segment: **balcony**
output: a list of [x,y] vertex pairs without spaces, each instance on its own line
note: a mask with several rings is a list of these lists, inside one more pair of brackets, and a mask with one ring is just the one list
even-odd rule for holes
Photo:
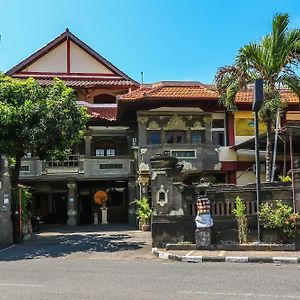
[[43,164],[42,173],[45,174],[56,174],[54,175],[63,174],[78,174],[83,173],[83,160],[82,156],[76,155],[69,155],[67,159],[62,161],[58,160],[54,160],[44,161]]
[[87,157],[79,155],[71,155],[64,161],[56,160],[42,161],[36,158],[22,158],[20,177],[22,179],[28,179],[40,177],[45,179],[52,176],[58,176],[62,178],[72,175],[72,177],[86,179],[105,179],[112,179],[122,177],[127,177],[135,174],[134,160],[128,156],[100,157]]

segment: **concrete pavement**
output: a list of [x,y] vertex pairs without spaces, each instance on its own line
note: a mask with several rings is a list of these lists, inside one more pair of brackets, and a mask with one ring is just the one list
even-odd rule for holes
[[68,258],[73,259],[77,258],[98,259],[124,259],[128,260],[145,259],[152,259],[154,258],[151,252],[151,233],[139,231],[133,227],[122,224],[120,225],[98,225],[70,227],[64,226],[45,226],[41,228],[41,232],[34,234],[28,239],[21,244],[17,244],[12,248],[0,252],[0,261],[10,261],[27,259],[48,258]]

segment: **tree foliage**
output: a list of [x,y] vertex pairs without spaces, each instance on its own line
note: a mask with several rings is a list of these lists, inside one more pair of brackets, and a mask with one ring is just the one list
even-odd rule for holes
[[85,109],[80,107],[76,103],[76,97],[73,90],[65,85],[60,79],[54,79],[53,84],[48,87],[43,87],[35,80],[31,78],[24,80],[20,80],[1,75],[0,80],[0,153],[5,154],[15,162],[15,170],[12,174],[12,182],[15,186],[18,179],[20,162],[21,158],[28,152],[34,153],[42,159],[45,159],[54,155],[58,156],[64,154],[66,150],[81,139],[84,133],[88,116]]
[[[252,42],[239,49],[234,65],[219,68],[215,77],[215,81],[218,89],[221,95],[220,102],[230,110],[236,110],[235,97],[239,91],[244,90],[258,78],[262,78],[264,82],[264,90],[265,100],[260,111],[260,118],[267,123],[267,131],[269,137],[275,120],[277,111],[283,108],[287,104],[282,101],[280,90],[288,88],[300,97],[300,80],[297,74],[300,60],[300,29],[288,29],[289,19],[288,14],[278,14],[274,16],[272,24],[272,32],[263,37],[260,42]],[[267,146],[267,157],[269,160],[271,150],[270,141],[268,138]],[[271,161],[267,161],[267,171],[270,169]]]

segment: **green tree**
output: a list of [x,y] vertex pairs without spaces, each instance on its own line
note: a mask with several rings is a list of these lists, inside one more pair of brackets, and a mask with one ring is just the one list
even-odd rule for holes
[[29,152],[37,154],[41,160],[54,156],[56,157],[61,156],[77,142],[81,139],[84,134],[88,117],[86,110],[76,104],[76,97],[73,90],[65,85],[60,79],[54,79],[53,84],[48,87],[41,87],[37,81],[31,78],[26,80],[20,80],[1,75],[0,80],[0,152],[8,157],[12,163],[11,174],[11,182],[13,189],[18,185],[21,159],[25,154]]
[[235,208],[233,209],[233,213],[237,221],[238,228],[238,232],[239,242],[241,244],[247,243],[248,237],[248,223],[246,211],[246,206],[245,204],[239,196],[237,196],[235,202]]
[[262,78],[264,82],[264,88],[265,100],[260,112],[260,116],[261,120],[266,122],[267,126],[266,167],[266,180],[270,182],[271,168],[271,154],[272,150],[271,139],[271,133],[275,122],[277,111],[283,108],[285,104],[281,99],[280,88],[289,88],[300,97],[300,81],[296,71],[299,66],[300,50],[300,29],[288,29],[289,19],[288,14],[278,14],[274,16],[272,24],[272,32],[263,37],[260,42],[252,42],[239,49],[234,65],[219,68],[214,79],[221,96],[220,101],[230,110],[236,110],[235,97],[238,92],[247,88],[248,85],[254,83],[255,79]]

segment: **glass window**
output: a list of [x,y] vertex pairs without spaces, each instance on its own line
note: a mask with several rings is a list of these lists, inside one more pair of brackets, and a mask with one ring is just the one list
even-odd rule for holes
[[196,158],[196,150],[171,150],[171,155],[177,158]]
[[153,144],[161,144],[161,132],[157,131],[151,131],[153,132],[148,132],[148,144],[152,145]]
[[198,144],[205,143],[205,132],[203,129],[202,131],[192,132],[191,135],[191,143],[194,144]]
[[185,136],[185,132],[174,131],[170,131],[166,133],[166,143],[173,144],[180,144],[184,143]]
[[213,119],[212,124],[212,128],[224,128],[224,119]]
[[30,166],[28,165],[21,165],[20,168],[20,172],[30,172]]
[[107,149],[106,150],[106,156],[115,156],[116,154],[116,152],[114,148],[109,148]]
[[225,136],[224,131],[212,131],[212,144],[222,146],[226,145],[225,144]]
[[96,149],[95,152],[96,156],[105,156],[105,149],[99,148],[101,149]]

